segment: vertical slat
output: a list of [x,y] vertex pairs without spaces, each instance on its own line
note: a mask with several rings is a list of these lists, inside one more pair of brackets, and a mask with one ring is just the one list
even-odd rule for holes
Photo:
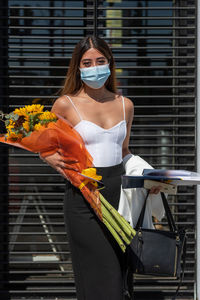
[[[0,225],[0,251],[1,255],[0,274],[0,288],[2,297],[6,299],[8,298],[9,291],[8,290],[8,272],[9,268],[8,245],[8,151],[6,146],[4,147],[0,147],[0,172],[1,176],[0,187],[0,214],[1,218]],[[8,72],[8,59],[7,61],[8,41],[7,37],[8,35],[8,18],[7,9],[0,9],[0,45],[1,43],[0,52],[0,104],[1,110],[7,111],[8,84],[7,80]],[[7,7],[8,4],[6,0],[1,2],[4,7]],[[0,127],[0,131],[3,132],[4,126],[1,121]]]

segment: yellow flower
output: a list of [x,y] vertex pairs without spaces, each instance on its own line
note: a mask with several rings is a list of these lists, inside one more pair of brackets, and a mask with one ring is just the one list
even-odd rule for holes
[[16,134],[16,133],[12,131],[8,131],[7,134],[7,138],[13,140],[18,140],[18,141],[22,139],[23,137],[24,136],[20,133],[21,134]]
[[10,119],[9,122],[9,123],[6,127],[7,131],[12,131],[12,130],[14,127],[15,122],[14,121]]
[[14,110],[14,113],[20,116],[25,116],[29,114],[31,114],[42,113],[43,111],[44,106],[39,104],[37,105],[33,104],[35,105],[28,105],[24,107],[20,108]]
[[96,168],[91,168],[93,167],[82,170],[81,174],[82,174],[88,177],[88,178],[85,179],[79,186],[80,191],[85,185],[86,185],[90,182],[95,186],[96,186],[97,188],[98,184],[97,182],[92,180],[93,179],[99,181],[103,178],[102,177],[101,175],[97,175],[96,172]]
[[36,125],[35,123],[34,130],[36,130],[36,131],[41,130],[39,129],[43,126],[39,123],[37,123]]
[[97,175],[96,172],[96,168],[94,168],[90,167],[92,168],[83,169],[81,173],[82,174],[94,179],[99,181],[100,179],[101,181],[102,177],[101,175]]
[[13,117],[13,114],[10,114],[10,116],[6,124],[7,134],[7,138],[9,139],[16,140],[14,141],[19,140],[27,136],[27,133],[31,133],[31,132],[40,130],[43,126],[47,127],[47,125],[51,122],[56,122],[57,118],[55,114],[51,112],[47,111],[43,111],[44,106],[39,104],[34,104],[32,105],[28,105],[14,110],[13,113],[19,116],[18,118]]
[[14,128],[14,122],[11,123],[10,121],[9,125],[6,126],[7,129],[10,130],[13,128]]
[[42,120],[56,120],[57,118],[55,114],[49,111],[47,111],[43,112],[40,116],[39,114],[39,119]]
[[22,125],[24,129],[25,129],[28,133],[30,129],[29,122],[30,121],[25,121]]

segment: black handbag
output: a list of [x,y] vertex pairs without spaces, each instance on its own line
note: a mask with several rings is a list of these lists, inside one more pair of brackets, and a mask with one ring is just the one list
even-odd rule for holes
[[[169,231],[164,230],[152,229],[146,229],[142,228],[143,221],[145,212],[147,199],[150,192],[148,192],[135,229],[136,231],[136,235],[133,239],[127,250],[128,252],[128,262],[129,266],[135,274],[159,276],[178,278],[181,278],[180,283],[176,292],[176,296],[177,294],[183,278],[184,272],[185,259],[186,249],[186,234],[185,230],[178,230],[172,215],[171,211],[164,193],[161,193],[163,204],[164,206],[169,227]],[[181,259],[183,260],[182,270],[181,268]]]

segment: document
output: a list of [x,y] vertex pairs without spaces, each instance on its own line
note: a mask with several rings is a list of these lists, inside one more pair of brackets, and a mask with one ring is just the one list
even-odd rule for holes
[[133,176],[123,175],[122,178],[122,187],[125,188],[131,188],[144,187],[144,180],[151,180],[174,185],[178,186],[179,185],[195,185],[200,184],[200,173],[192,172],[184,170],[175,170],[155,169],[144,169],[143,171],[143,175],[141,176]]

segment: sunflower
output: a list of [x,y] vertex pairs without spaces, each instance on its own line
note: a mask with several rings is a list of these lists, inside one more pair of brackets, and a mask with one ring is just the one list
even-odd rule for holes
[[12,120],[10,120],[8,125],[6,125],[7,132],[11,132],[13,130],[15,126],[15,122]]
[[53,121],[57,120],[57,118],[55,114],[49,111],[47,111],[43,112],[41,115],[40,114],[38,118],[42,121],[43,120]]
[[16,141],[20,141],[23,137],[23,134],[21,133],[16,133],[16,132],[11,130],[7,130],[6,138],[10,140]]
[[34,130],[36,131],[40,130],[42,126],[41,123],[37,123],[36,125],[35,123]]
[[35,104],[33,105],[29,105],[19,108],[15,109],[14,111],[9,114],[5,115],[5,117],[6,121],[5,121],[7,133],[6,137],[9,139],[16,140],[20,140],[24,137],[26,137],[32,133],[33,131],[37,131],[41,129],[45,126],[46,127],[51,122],[56,122],[57,118],[55,114],[49,111],[43,111],[44,107],[43,105],[37,104],[39,105]]
[[25,116],[31,114],[35,114],[42,113],[44,108],[44,106],[39,104],[37,105],[28,105],[24,107],[15,109],[14,112],[14,114],[16,114],[20,116]]
[[29,121],[25,121],[22,125],[23,127],[26,131],[27,132],[29,132],[30,128]]

